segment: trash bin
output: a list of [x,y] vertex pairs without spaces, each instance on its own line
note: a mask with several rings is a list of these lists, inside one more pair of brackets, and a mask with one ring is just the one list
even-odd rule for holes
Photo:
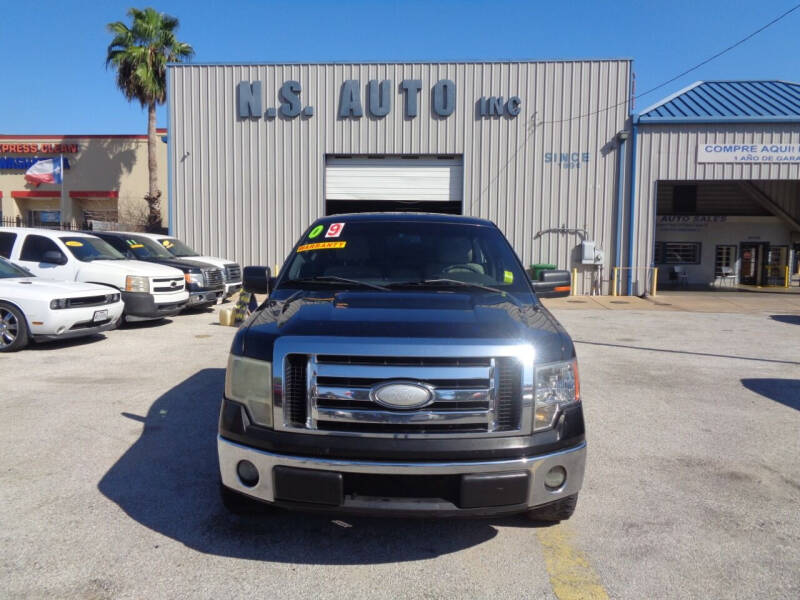
[[548,270],[555,270],[558,266],[553,264],[540,263],[538,264],[532,264],[530,267],[529,272],[532,281],[538,281],[541,272]]

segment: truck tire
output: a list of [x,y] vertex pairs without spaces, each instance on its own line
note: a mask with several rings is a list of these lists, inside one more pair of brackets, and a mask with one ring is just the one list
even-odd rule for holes
[[26,319],[22,311],[15,306],[5,302],[0,302],[0,352],[12,352],[20,350],[28,344],[29,338],[28,328]]
[[224,506],[230,513],[238,515],[250,515],[268,512],[270,509],[269,505],[236,492],[225,486],[220,481],[219,490],[221,499]]
[[577,505],[578,494],[565,497],[549,504],[529,510],[526,514],[528,518],[532,521],[555,523],[569,519],[573,514]]

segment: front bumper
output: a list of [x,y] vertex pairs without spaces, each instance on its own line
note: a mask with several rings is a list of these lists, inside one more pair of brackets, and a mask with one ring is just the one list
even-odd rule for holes
[[[30,325],[31,335],[35,341],[47,341],[67,339],[91,335],[110,330],[115,328],[119,317],[123,310],[123,302],[87,307],[73,308],[50,311],[45,325]],[[95,322],[95,316],[98,311],[107,311],[106,318]]]
[[242,280],[234,282],[225,282],[225,290],[224,294],[225,298],[226,298],[240,291],[242,287]]
[[166,294],[160,297],[161,302],[156,302],[155,298],[152,294],[141,292],[122,292],[122,298],[125,304],[125,315],[127,320],[142,320],[157,319],[177,315],[186,305],[189,295],[186,291],[179,293],[174,293]]
[[191,308],[201,306],[208,306],[216,303],[224,294],[223,289],[217,289],[215,290],[193,291],[190,292],[188,301],[185,308]]
[[[540,455],[504,460],[429,462],[418,461],[412,462],[355,460],[286,455],[260,450],[230,441],[220,436],[217,442],[222,485],[241,494],[289,508],[318,509],[327,511],[384,514],[407,516],[446,516],[503,514],[520,512],[579,493],[583,481],[586,452],[586,442],[569,448]],[[237,473],[237,464],[246,459],[258,469],[259,481],[253,486],[244,485]],[[562,466],[567,472],[566,480],[560,489],[550,490],[544,484],[544,475],[555,466]],[[384,491],[404,489],[397,495]]]

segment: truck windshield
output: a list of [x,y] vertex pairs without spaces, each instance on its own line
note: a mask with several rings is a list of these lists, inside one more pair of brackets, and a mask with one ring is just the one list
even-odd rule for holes
[[175,238],[162,238],[157,241],[172,255],[178,257],[190,257],[201,256],[196,251],[181,241]]
[[162,258],[172,259],[174,256],[160,244],[148,238],[131,235],[125,237],[125,242],[129,250],[139,259]]
[[77,237],[65,236],[59,238],[74,256],[79,260],[85,262],[90,262],[96,260],[122,260],[126,258],[123,255],[101,239],[93,237]]
[[410,221],[357,221],[317,225],[308,230],[294,249],[279,287],[326,286],[350,287],[342,278],[376,286],[413,290],[440,288],[511,292],[524,295],[531,294],[527,278],[508,242],[496,228],[469,224]]

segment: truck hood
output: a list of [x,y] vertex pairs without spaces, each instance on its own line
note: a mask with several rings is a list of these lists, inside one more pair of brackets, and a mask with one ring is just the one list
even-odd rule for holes
[[137,260],[96,260],[84,264],[84,268],[118,274],[122,276],[131,275],[137,275],[153,277],[160,277],[183,278],[183,272],[168,266]]
[[540,305],[526,304],[519,306],[505,297],[491,293],[466,293],[446,291],[350,292],[331,293],[315,292],[299,293],[286,299],[271,299],[243,325],[234,343],[234,353],[271,361],[274,341],[281,336],[315,336],[334,337],[460,339],[474,343],[485,339],[487,344],[506,341],[510,343],[530,343],[536,350],[537,362],[548,362],[571,358],[575,354],[570,338],[549,312]]
[[194,256],[190,257],[183,257],[180,259],[188,262],[195,263],[202,267],[212,266],[224,269],[226,264],[233,264],[233,261],[229,261],[218,257],[206,256]]
[[154,264],[162,265],[179,269],[183,272],[188,272],[192,270],[200,270],[198,269],[213,267],[211,264],[193,260],[189,260],[176,257],[172,258],[157,258],[139,259],[143,262]]

